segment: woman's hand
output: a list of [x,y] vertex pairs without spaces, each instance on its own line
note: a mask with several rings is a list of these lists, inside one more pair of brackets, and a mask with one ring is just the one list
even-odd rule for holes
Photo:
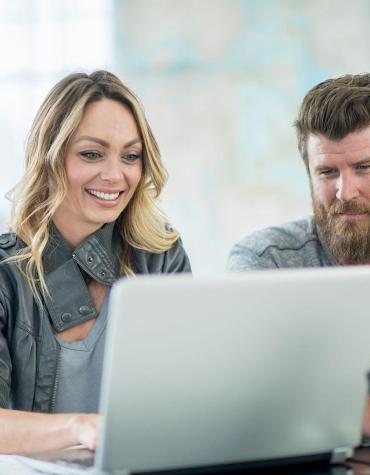
[[36,452],[59,449],[80,444],[82,444],[92,450],[96,449],[98,443],[99,429],[101,425],[101,416],[94,414],[47,414],[5,409],[0,409],[0,453],[12,454],[17,453]]
[[94,414],[77,414],[72,416],[71,423],[71,428],[78,443],[84,445],[91,450],[95,451],[98,444],[98,438],[100,430],[101,422],[101,416]]

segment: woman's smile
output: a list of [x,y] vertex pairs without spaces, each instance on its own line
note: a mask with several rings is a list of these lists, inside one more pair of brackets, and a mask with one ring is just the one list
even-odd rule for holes
[[90,189],[86,189],[86,192],[91,196],[97,200],[97,203],[101,201],[105,204],[108,202],[113,204],[117,204],[118,202],[118,198],[122,195],[123,191],[115,191],[107,190],[109,191],[104,190]]

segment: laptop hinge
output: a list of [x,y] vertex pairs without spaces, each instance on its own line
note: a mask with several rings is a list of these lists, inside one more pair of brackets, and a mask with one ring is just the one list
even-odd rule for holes
[[338,447],[333,450],[331,454],[330,463],[333,464],[339,464],[345,462],[346,459],[351,457],[353,453],[353,449],[349,447]]

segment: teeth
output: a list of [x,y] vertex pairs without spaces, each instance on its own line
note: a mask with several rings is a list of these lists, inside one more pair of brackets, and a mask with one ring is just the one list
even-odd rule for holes
[[90,194],[95,196],[101,199],[108,201],[112,201],[117,199],[119,195],[119,192],[113,193],[106,193],[98,191],[92,190],[87,190]]

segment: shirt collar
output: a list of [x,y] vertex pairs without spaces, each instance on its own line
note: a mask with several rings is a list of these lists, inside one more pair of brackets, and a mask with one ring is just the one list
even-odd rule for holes
[[319,227],[316,223],[314,216],[312,221],[315,234],[317,235],[322,247],[323,253],[324,254],[327,265],[334,266],[338,266],[339,264],[335,257],[332,253],[329,248],[326,244],[322,236],[322,235],[321,231]]

